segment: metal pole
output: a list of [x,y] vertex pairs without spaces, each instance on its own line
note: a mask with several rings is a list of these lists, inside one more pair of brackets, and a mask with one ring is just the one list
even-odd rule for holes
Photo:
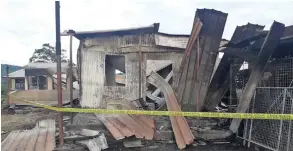
[[[59,1],[55,1],[55,12],[56,30],[56,47],[57,65],[57,82],[58,100],[58,108],[62,108],[62,91],[61,74],[61,50],[60,33],[60,3]],[[59,112],[58,114],[58,118],[59,136],[59,142],[61,146],[64,144],[63,127],[63,121],[62,112]]]
[[[277,145],[277,150],[279,150],[281,141],[282,129],[283,124],[283,120],[280,120],[280,124],[279,133]],[[287,89],[284,89],[283,100],[282,105],[283,103],[282,107],[281,114],[284,114],[285,106],[286,103]]]
[[[287,151],[291,150],[290,149],[290,142],[293,143],[289,140],[291,139],[291,132],[292,134],[291,130],[292,124],[292,120],[290,120],[289,123],[289,128],[287,142]],[[291,99],[291,107],[290,114],[293,114],[293,99],[291,95],[290,94],[289,92],[288,95]]]
[[[73,76],[72,61],[72,34],[70,34],[70,68],[69,72],[70,84],[70,104],[73,109]],[[73,113],[71,113],[71,125],[73,122]]]
[[6,65],[6,104],[9,105],[9,96],[10,86],[9,71],[9,67],[10,66]]
[[[249,120],[251,120],[249,132],[249,138],[248,138],[250,142],[251,139],[253,125],[253,121],[255,120],[251,119]],[[257,88],[256,91],[255,90],[253,100],[252,104],[253,102],[252,107],[252,113],[254,113],[255,102],[256,100],[255,101],[256,96]],[[250,147],[250,143],[249,141],[248,144],[248,149]],[[248,119],[247,120],[248,122]]]
[[231,108],[232,104],[232,94],[233,92],[232,93],[233,87],[233,83],[232,85],[233,79],[233,69],[232,71],[233,67],[232,69],[232,64],[230,64],[230,88],[229,103],[229,112],[232,113],[232,106]]

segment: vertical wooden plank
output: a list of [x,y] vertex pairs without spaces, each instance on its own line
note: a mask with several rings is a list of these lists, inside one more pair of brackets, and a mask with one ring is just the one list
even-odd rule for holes
[[[199,67],[198,76],[195,81],[194,88],[195,88],[199,87],[200,88],[193,93],[192,92],[190,98],[192,106],[196,106],[195,107],[192,111],[196,111],[197,109],[201,110],[203,106],[206,96],[207,89],[209,85],[217,55],[221,40],[225,25],[227,17],[227,14],[219,11],[205,9],[207,10],[202,10],[199,14],[199,16],[203,23],[203,28],[200,34],[200,47]],[[199,91],[199,97],[197,92],[196,94],[195,92],[198,91]]]
[[55,120],[51,119],[49,119],[48,122],[48,130],[46,140],[45,150],[48,151],[52,151],[55,147],[56,142],[55,141],[55,130],[56,132],[55,125]]
[[12,145],[15,139],[18,135],[20,131],[19,130],[17,131],[12,131],[9,135],[1,144],[1,149],[2,151],[6,151],[7,150],[8,151],[9,149]]
[[27,144],[29,139],[30,139],[31,135],[30,131],[32,130],[27,130],[25,135],[22,140],[19,144],[16,150],[19,151],[24,151],[25,148]]
[[36,127],[30,131],[31,135],[31,137],[29,139],[27,144],[25,148],[25,151],[34,151],[35,149],[36,142],[39,134],[39,129]]
[[12,144],[9,148],[9,151],[13,151],[17,150],[17,149],[19,145],[22,141],[27,141],[23,139],[26,139],[24,138],[27,132],[27,130],[23,130],[25,131],[20,131],[17,137],[16,136]]

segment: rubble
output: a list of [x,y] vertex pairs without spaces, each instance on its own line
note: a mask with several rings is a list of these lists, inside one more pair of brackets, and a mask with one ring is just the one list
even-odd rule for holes
[[[186,121],[184,117],[178,117],[171,116],[170,118],[175,137],[176,141],[177,144],[180,149],[182,149],[186,147],[186,143],[188,145],[192,143],[194,138],[193,134],[192,134]],[[169,111],[181,111],[181,109],[178,104],[176,97],[173,90],[167,82],[160,76],[157,73],[153,72],[152,72],[148,78],[148,82],[152,84],[161,89],[161,91],[163,91],[166,101],[167,107]]]
[[[154,127],[155,129],[154,121],[151,117],[142,115],[107,115],[109,116],[95,114],[99,120],[100,119],[116,140],[120,140],[134,135],[138,138],[144,138],[148,140],[152,140],[154,136]],[[107,97],[107,109],[118,109],[131,110],[135,110],[137,109],[135,105],[124,99],[115,99]]]
[[100,151],[108,148],[108,146],[106,138],[104,134],[103,133],[101,134],[97,137],[92,139],[80,141],[77,142],[85,145],[86,145],[90,151]]
[[123,143],[124,146],[128,148],[139,147],[143,147],[141,140],[124,140]]

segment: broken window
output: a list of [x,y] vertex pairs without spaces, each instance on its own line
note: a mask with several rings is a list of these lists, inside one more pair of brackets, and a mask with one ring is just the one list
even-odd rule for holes
[[125,86],[126,81],[125,62],[125,56],[119,55],[106,55],[105,58],[105,86]]

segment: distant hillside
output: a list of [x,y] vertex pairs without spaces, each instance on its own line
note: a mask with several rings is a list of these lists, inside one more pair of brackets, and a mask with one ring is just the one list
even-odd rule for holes
[[1,84],[5,84],[5,80],[6,81],[4,77],[4,79],[2,78],[4,76],[6,76],[6,66],[8,65],[9,67],[9,73],[16,71],[22,68],[21,66],[11,65],[7,64],[1,64],[1,77],[2,79],[1,80]]

